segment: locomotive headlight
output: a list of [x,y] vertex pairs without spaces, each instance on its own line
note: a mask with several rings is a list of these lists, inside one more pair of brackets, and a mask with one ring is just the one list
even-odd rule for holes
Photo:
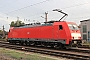
[[81,39],[81,37],[78,37],[78,39]]
[[78,41],[74,41],[74,44],[78,43],[76,42]]
[[74,37],[71,38],[74,39]]

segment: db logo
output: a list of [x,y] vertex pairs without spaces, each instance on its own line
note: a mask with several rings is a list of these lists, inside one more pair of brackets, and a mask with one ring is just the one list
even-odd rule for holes
[[27,32],[27,34],[30,34],[30,32]]

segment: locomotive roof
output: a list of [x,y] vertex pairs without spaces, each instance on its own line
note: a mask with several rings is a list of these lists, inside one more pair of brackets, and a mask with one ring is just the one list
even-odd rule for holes
[[33,27],[44,26],[49,26],[54,24],[52,23],[44,23],[42,24],[27,24],[23,26],[13,27],[16,28],[22,28]]
[[54,22],[61,22],[59,21],[49,21],[47,22],[42,23],[44,24],[38,23],[36,23],[26,24],[22,26],[23,25],[15,27],[13,28],[24,28],[31,27],[44,26],[48,26],[53,25]]
[[[20,26],[14,27],[11,29],[16,28],[26,28],[33,27],[46,26],[52,26],[54,22],[65,22],[67,21],[51,21],[47,22],[44,22],[42,25],[41,23],[37,24],[35,23],[31,24],[27,24],[23,26]],[[66,23],[72,24],[76,24],[73,22],[68,22]],[[56,25],[58,24],[56,23],[55,23]]]

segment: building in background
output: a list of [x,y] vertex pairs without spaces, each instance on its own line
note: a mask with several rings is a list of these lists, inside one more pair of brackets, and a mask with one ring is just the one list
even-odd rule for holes
[[80,27],[82,38],[83,40],[90,41],[90,19],[86,20],[79,21],[81,22]]

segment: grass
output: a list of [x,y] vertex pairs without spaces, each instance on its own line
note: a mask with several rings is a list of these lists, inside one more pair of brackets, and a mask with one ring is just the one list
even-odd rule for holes
[[0,53],[3,53],[5,55],[18,60],[22,59],[27,60],[56,60],[54,59],[43,57],[39,56],[41,55],[35,54],[25,54],[25,52],[20,53],[22,52],[17,52],[14,50],[7,50],[3,48],[4,49],[0,49]]
[[4,39],[0,38],[0,40],[6,41],[8,40]]
[[90,46],[90,42],[89,42],[84,43]]
[[6,40],[1,38],[0,38],[0,40]]
[[82,44],[84,45],[88,45],[90,48],[90,42],[86,41],[86,42]]

